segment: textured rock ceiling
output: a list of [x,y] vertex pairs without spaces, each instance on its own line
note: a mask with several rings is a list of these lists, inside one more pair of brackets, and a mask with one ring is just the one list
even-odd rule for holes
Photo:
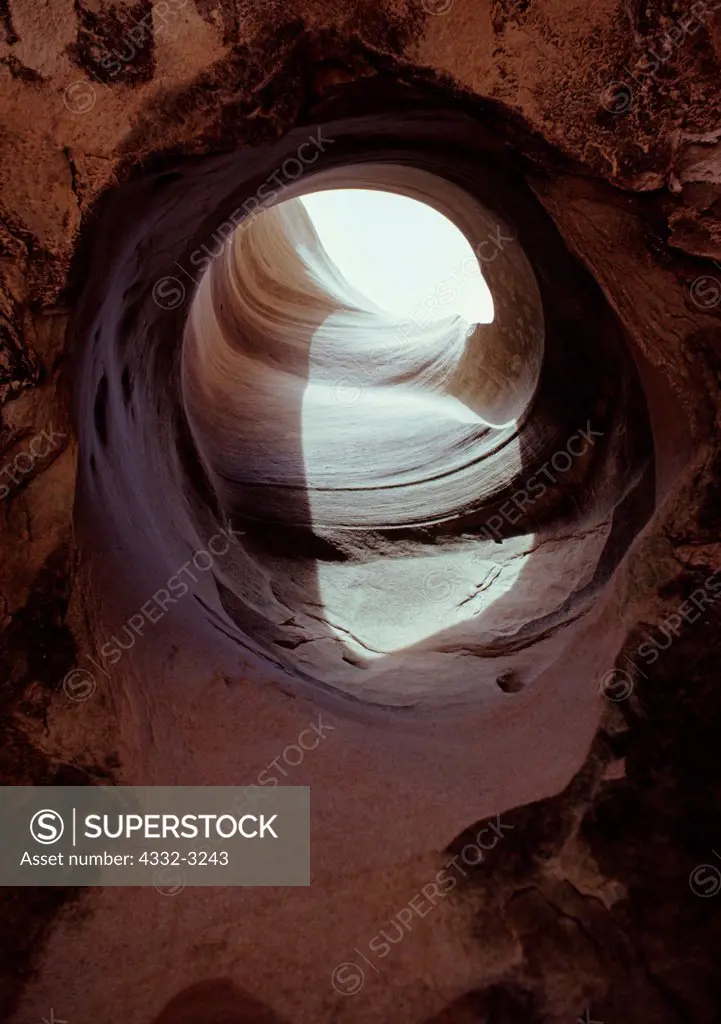
[[[719,396],[721,281],[721,13],[716,4],[462,0],[279,4],[198,0],[125,3],[0,1],[0,339],[2,784],[238,784],[257,780],[319,715],[329,737],[283,781],[313,788],[313,884],[305,891],[188,889],[171,899],[153,890],[1,890],[0,1018],[138,1023],[239,1024],[243,1021],[555,1024],[575,1020],[710,1024],[719,1015],[720,777],[718,755]],[[306,380],[335,385],[354,373],[338,340],[359,321],[351,297],[318,287],[313,237],[296,205],[260,214],[226,240],[280,167],[282,198],[294,201],[312,178],[338,186],[375,181],[435,203],[474,240],[512,239],[484,269],[498,315],[471,338],[439,330],[431,363],[396,352],[375,358],[365,325],[352,358],[395,387],[431,387],[473,411],[471,426],[440,414],[382,426],[361,446],[363,408],[317,398],[315,434],[301,429]],[[445,869],[454,886],[379,956],[377,936],[397,934],[399,912]],[[231,553],[189,584],[191,556],[230,528]],[[507,502],[551,465],[555,479],[511,521]],[[293,184],[281,170],[312,139],[321,157]],[[500,841],[473,867],[462,852],[501,821]],[[363,987],[350,995],[333,970],[351,962],[366,971]],[[171,611],[156,624],[142,608],[161,593]],[[204,278],[203,245],[222,253]],[[583,454],[565,446],[583,430]]]

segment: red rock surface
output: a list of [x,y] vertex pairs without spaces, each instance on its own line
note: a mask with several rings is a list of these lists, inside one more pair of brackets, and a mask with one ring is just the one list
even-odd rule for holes
[[[44,430],[55,440],[8,488],[0,505],[2,784],[248,784],[320,713],[334,726],[286,782],[313,788],[313,885],[305,890],[186,889],[173,898],[150,890],[2,890],[0,1018],[143,1024],[260,1021],[558,1023],[579,1019],[708,1024],[719,1010],[717,899],[712,895],[719,814],[718,602],[673,633],[668,625],[720,565],[718,424],[721,287],[718,174],[720,14],[708,3],[693,22],[681,3],[530,3],[523,0],[256,3],[7,1],[0,4],[0,381],[2,466],[14,462]],[[240,665],[236,648],[199,628],[196,605],[182,605],[105,675],[95,671],[91,700],[70,701],[66,681],[166,579],[173,538],[162,520],[139,516],[150,487],[127,487],[130,466],[143,465],[143,440],[124,452],[115,414],[123,409],[123,363],[107,363],[108,420],[92,418],[99,375],[92,354],[93,295],[113,294],[111,224],[148,225],[162,205],[163,187],[143,193],[143,182],[204,157],[275,144],[296,126],[343,115],[347,87],[367,88],[382,113],[395,104],[394,80],[477,119],[484,149],[535,196],[574,273],[536,257],[549,288],[602,363],[592,382],[637,380],[639,390],[607,394],[604,415],[616,408],[608,473],[639,498],[616,516],[619,542],[584,617],[529,651],[525,675],[510,661],[484,680],[489,697],[475,705],[395,717],[315,692],[257,685],[267,667]],[[368,944],[382,933],[397,934],[397,916],[444,869],[456,883],[381,959]],[[455,858],[496,815],[511,829],[476,868]],[[353,994],[331,980],[341,963],[362,969],[362,988]],[[131,333],[136,294],[118,290],[120,332]],[[653,456],[632,444],[646,403]],[[133,398],[153,422],[148,381],[138,376]],[[171,456],[176,438],[161,431],[146,440]],[[151,27],[130,46],[127,33],[154,9]],[[572,497],[598,496],[585,477]],[[105,423],[112,459],[96,444]],[[580,302],[587,274],[595,305]],[[147,475],[163,483],[160,458]],[[158,277],[139,261],[139,280]],[[173,250],[172,230],[155,232]],[[163,242],[145,252],[162,261]],[[554,572],[566,571],[561,547]]]

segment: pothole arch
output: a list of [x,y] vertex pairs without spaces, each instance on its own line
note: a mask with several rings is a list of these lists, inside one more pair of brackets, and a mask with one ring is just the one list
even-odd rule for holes
[[[228,522],[243,539],[203,582],[202,615],[290,684],[339,691],[366,703],[422,706],[509,699],[558,659],[653,507],[653,448],[640,378],[615,321],[594,283],[567,250],[526,183],[501,172],[478,138],[467,115],[434,116],[406,113],[402,131],[387,114],[298,129],[273,147],[194,162],[128,187],[128,199],[153,214],[153,225],[112,227],[109,259],[127,300],[124,314],[96,278],[78,331],[96,338],[83,357],[78,415],[82,424],[94,404],[94,425],[85,436],[82,487],[96,509],[120,500],[152,542],[151,562],[170,567]],[[456,224],[480,258],[493,302],[493,319],[469,332],[459,320],[407,328],[416,345],[380,354],[378,342],[397,326],[343,291],[318,246],[301,197],[327,189],[380,189],[425,202]],[[348,381],[358,381],[360,368],[369,374],[360,391],[380,402],[405,388],[429,402],[398,426],[391,415],[368,417],[363,440],[361,403],[349,403]],[[114,465],[114,480],[101,480],[103,463]],[[307,437],[308,407],[320,429]],[[369,154],[369,131],[383,142]]]

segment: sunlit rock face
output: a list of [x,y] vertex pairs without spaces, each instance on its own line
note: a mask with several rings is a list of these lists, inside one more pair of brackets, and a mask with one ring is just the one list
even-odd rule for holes
[[[492,535],[484,536],[486,557],[469,563],[467,592],[456,601],[437,601],[437,592],[460,555],[440,557],[390,542],[385,552],[374,550],[372,532],[445,522],[473,508],[488,482],[490,453],[502,445],[511,470],[522,470],[515,418],[507,426],[501,443],[490,421],[515,413],[521,418],[535,391],[543,353],[543,312],[533,273],[518,245],[512,255],[502,249],[514,242],[509,227],[496,248],[490,277],[497,289],[495,304],[471,245],[447,219],[425,204],[387,192],[367,189],[322,191],[280,203],[243,225],[205,275],[191,309],[184,347],[184,393],[198,445],[226,512],[247,521],[286,524],[330,540],[341,531],[357,554],[331,562],[311,558],[302,568],[306,585],[315,577],[325,621],[351,657],[362,664],[430,637],[441,628],[473,617],[510,587],[526,559],[521,548],[509,565],[499,566]],[[299,570],[256,554],[257,573],[273,576],[277,596]],[[282,598],[303,615],[309,638],[317,635],[316,612],[288,591]],[[443,194],[444,182],[417,175],[427,187]],[[401,179],[400,168],[389,167],[389,178]]]
[[[452,251],[415,289],[421,293],[400,301],[401,314],[381,306],[347,281],[323,248],[302,200],[290,199],[254,217],[236,233],[202,281],[190,315],[184,350],[184,390],[200,442],[204,418],[229,450],[213,469],[217,487],[226,488],[225,504],[249,518],[261,518],[331,529],[384,528],[438,523],[472,510],[483,492],[490,450],[501,445],[518,450],[516,425],[535,393],[543,352],[542,302],[531,268],[507,227],[489,274],[488,300],[471,324],[459,314],[431,317],[454,270]],[[354,229],[361,245],[381,251],[388,242],[362,223],[362,207]],[[475,285],[483,278],[469,243],[457,264]],[[243,466],[239,457],[240,443],[264,455]],[[493,304],[492,322],[478,324]],[[445,241],[426,237],[429,249]],[[429,294],[429,310],[420,303]],[[489,428],[507,426],[503,434]]]

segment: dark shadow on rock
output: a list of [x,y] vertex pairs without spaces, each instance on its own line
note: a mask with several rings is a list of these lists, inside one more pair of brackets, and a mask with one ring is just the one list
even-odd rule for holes
[[507,985],[499,983],[482,990],[470,992],[454,1001],[438,1014],[426,1020],[423,1024],[545,1024],[545,1019],[532,993],[511,982]]
[[171,999],[151,1024],[285,1024],[284,1020],[266,1005],[227,979],[209,979],[185,988]]

